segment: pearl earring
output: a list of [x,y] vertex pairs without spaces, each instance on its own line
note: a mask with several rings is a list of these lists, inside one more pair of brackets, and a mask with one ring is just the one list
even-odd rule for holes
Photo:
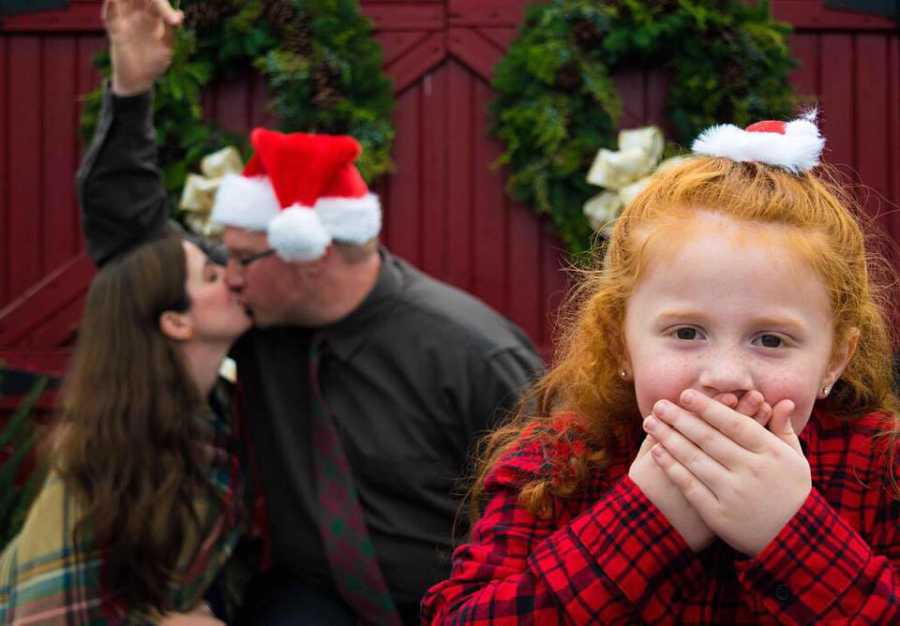
[[831,384],[826,384],[822,389],[822,398],[827,398],[830,393],[831,389]]
[[620,370],[619,374],[622,379],[625,380],[627,379],[627,373],[625,369],[621,369],[623,370]]

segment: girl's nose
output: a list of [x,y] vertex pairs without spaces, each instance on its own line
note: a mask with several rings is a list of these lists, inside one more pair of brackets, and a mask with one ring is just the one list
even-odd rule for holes
[[740,397],[745,392],[753,388],[753,379],[749,368],[743,357],[734,351],[720,351],[710,355],[702,365],[699,382],[704,392],[711,396],[724,393],[733,393]]

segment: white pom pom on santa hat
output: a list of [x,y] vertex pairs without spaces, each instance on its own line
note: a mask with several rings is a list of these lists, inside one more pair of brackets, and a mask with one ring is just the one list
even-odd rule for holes
[[212,222],[267,233],[269,244],[284,259],[290,261],[310,261],[320,258],[332,241],[361,244],[377,236],[381,228],[381,209],[377,196],[371,194],[353,162],[361,152],[360,144],[350,136],[300,133],[287,134],[258,128],[251,132],[251,142],[255,153],[240,176],[229,176],[224,179],[217,193],[212,212]]
[[816,111],[814,110],[791,122],[771,121],[758,122],[742,129],[730,124],[714,126],[704,131],[693,143],[692,151],[697,154],[728,158],[739,162],[754,161],[782,168],[796,174],[810,170],[819,164],[825,141],[816,124]]

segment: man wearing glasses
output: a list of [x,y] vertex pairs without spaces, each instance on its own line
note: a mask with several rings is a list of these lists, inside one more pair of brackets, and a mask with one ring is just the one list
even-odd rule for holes
[[[429,278],[377,244],[380,210],[358,178],[345,138],[307,138],[259,131],[252,137],[260,168],[237,182],[214,213],[226,226],[223,240],[228,252],[226,282],[254,318],[256,326],[236,346],[241,407],[267,504],[273,568],[254,589],[248,624],[417,624],[418,600],[428,587],[449,574],[452,528],[459,510],[457,480],[468,475],[473,442],[507,410],[543,365],[524,333],[474,297]],[[183,19],[165,0],[106,0],[103,10],[111,44],[113,71],[96,136],[83,161],[78,180],[88,250],[98,264],[165,230],[169,208],[157,166],[152,121],[152,83],[166,71],[171,57],[171,32]],[[271,206],[271,193],[262,188],[247,191],[240,185],[266,178],[281,199],[285,192],[276,171],[317,153],[320,139],[344,182],[317,181],[317,192]],[[267,142],[293,142],[286,151],[293,155],[274,167],[268,154],[285,152]],[[261,219],[266,210],[276,217]]]

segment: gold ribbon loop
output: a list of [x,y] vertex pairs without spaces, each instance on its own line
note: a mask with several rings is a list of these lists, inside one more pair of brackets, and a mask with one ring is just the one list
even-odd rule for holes
[[203,158],[199,167],[203,175],[188,174],[179,204],[180,209],[186,213],[184,217],[186,224],[195,232],[202,235],[215,237],[221,234],[222,226],[210,222],[210,216],[217,191],[223,178],[228,174],[240,174],[244,168],[239,152],[234,146],[228,146]]
[[653,174],[682,161],[685,157],[673,157],[659,164],[665,144],[662,132],[655,126],[620,131],[618,138],[619,150],[615,151],[600,148],[587,176],[587,182],[607,189],[585,203],[583,210],[595,231],[608,233],[622,209],[647,187]]

